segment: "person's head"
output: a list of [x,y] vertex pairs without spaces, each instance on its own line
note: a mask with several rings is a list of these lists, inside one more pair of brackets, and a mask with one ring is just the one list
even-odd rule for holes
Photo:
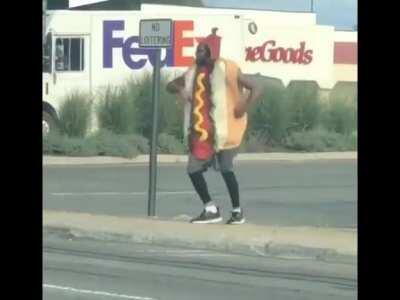
[[208,44],[204,43],[200,43],[197,47],[196,52],[196,64],[199,66],[203,66],[208,64],[212,62],[211,55],[211,51]]

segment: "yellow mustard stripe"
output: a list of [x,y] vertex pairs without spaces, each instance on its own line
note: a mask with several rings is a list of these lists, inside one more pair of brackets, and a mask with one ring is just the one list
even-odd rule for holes
[[207,140],[208,136],[208,132],[204,129],[200,127],[204,120],[204,119],[201,113],[200,114],[200,110],[204,105],[204,101],[201,97],[201,93],[205,92],[205,88],[202,82],[202,79],[206,76],[203,74],[199,74],[197,78],[197,84],[199,88],[198,89],[195,94],[196,104],[196,106],[193,113],[197,117],[197,121],[194,125],[194,129],[198,132],[200,133],[200,141],[204,141]]

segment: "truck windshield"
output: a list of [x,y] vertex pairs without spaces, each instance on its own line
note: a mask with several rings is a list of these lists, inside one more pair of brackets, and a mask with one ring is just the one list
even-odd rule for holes
[[43,49],[43,58],[42,62],[43,66],[43,72],[47,73],[51,73],[52,71],[52,34],[50,33],[48,33],[46,37],[45,44],[44,42]]

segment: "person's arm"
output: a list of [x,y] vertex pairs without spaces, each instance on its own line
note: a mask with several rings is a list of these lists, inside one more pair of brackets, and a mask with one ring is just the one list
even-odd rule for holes
[[263,87],[253,76],[246,74],[241,73],[240,69],[238,75],[238,80],[239,86],[241,85],[242,86],[249,90],[250,92],[245,99],[241,99],[241,100],[237,105],[235,109],[235,117],[238,118],[242,117],[248,110],[250,105],[256,101],[262,96],[264,91]]
[[178,98],[183,102],[188,100],[188,95],[186,95],[185,88],[185,81],[183,76],[179,76],[181,77],[178,77],[167,84],[166,88],[168,92],[173,94],[177,94]]
[[181,76],[179,77],[178,77],[167,84],[166,88],[169,93],[175,94],[179,93],[181,89],[183,89],[185,85],[184,82],[184,78],[185,77]]

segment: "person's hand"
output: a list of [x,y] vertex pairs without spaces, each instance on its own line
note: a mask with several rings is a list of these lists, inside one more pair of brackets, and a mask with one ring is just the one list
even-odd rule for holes
[[190,101],[190,93],[185,89],[183,88],[179,90],[178,95],[178,96],[183,102],[184,104],[186,101]]
[[234,110],[234,114],[235,118],[241,118],[245,114],[250,103],[249,100],[250,96],[250,92],[247,90],[244,91],[244,92],[240,94],[239,102],[237,104]]
[[235,119],[236,118],[241,118],[248,110],[251,105],[259,99],[252,97],[251,91],[247,89],[240,94],[240,96],[239,101],[236,106],[234,112]]
[[250,99],[250,91],[246,89],[243,89],[245,90],[241,93],[240,100],[243,103],[249,103]]

